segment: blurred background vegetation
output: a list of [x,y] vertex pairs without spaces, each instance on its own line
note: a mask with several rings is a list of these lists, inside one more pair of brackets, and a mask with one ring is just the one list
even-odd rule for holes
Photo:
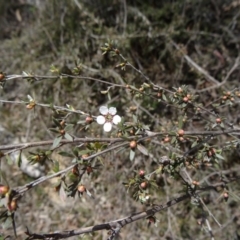
[[[197,92],[212,85],[204,76],[189,65],[171,42],[176,42],[183,52],[221,83],[239,56],[240,32],[240,2],[236,0],[173,0],[169,1],[115,0],[9,0],[0,2],[0,71],[9,74],[20,74],[24,71],[40,75],[50,75],[50,66],[56,66],[64,73],[71,73],[76,62],[82,64],[81,75],[102,79],[116,83],[134,83],[137,87],[145,81],[129,67],[124,71],[115,68],[120,60],[109,55],[102,55],[101,46],[111,38],[123,55],[137,68],[144,72],[154,83],[169,89],[187,84],[193,95],[200,95],[200,102],[206,106],[222,97],[224,90],[231,90],[239,87],[240,68],[233,72],[224,86],[209,91]],[[136,157],[135,162],[130,162],[128,156],[120,152],[115,156],[109,155],[100,169],[84,180],[88,188],[94,192],[95,199],[90,199],[86,196],[62,202],[53,187],[54,183],[46,183],[29,192],[21,201],[16,216],[17,231],[20,239],[24,239],[26,227],[35,232],[51,232],[84,227],[123,217],[133,212],[144,210],[145,206],[135,202],[122,184],[128,178],[134,175],[133,171],[141,168],[150,173],[156,166],[155,162],[142,156]],[[41,103],[53,103],[58,106],[72,105],[77,109],[97,115],[99,106],[110,102],[108,97],[99,92],[107,89],[103,83],[85,80],[63,78],[58,80],[49,79],[31,84],[26,80],[19,79],[8,81],[4,89],[0,89],[1,99],[16,101],[26,100],[28,93]],[[208,235],[197,223],[200,209],[187,203],[181,203],[156,216],[159,221],[158,226],[149,228],[144,220],[131,224],[122,230],[121,235],[122,239],[203,239]],[[47,129],[52,126],[52,111],[42,108],[38,108],[31,112],[19,105],[9,104],[0,104],[1,125],[10,133],[20,139],[24,137],[25,141],[47,140],[55,137]],[[155,131],[170,129],[179,121],[179,111],[149,98],[144,98],[136,101],[126,94],[124,89],[112,89],[110,103],[117,107],[119,115],[131,116],[130,106],[137,106],[138,119]],[[213,221],[212,226],[217,239],[239,239],[240,214],[238,210],[238,204],[232,200],[226,203],[219,201],[212,204],[212,197],[210,192],[206,197],[209,201],[209,207],[217,219],[221,219],[223,226],[221,230]],[[179,185],[171,179],[157,176],[157,182],[160,188],[154,195],[157,203],[166,201],[179,191]],[[15,166],[5,164],[4,169],[11,187],[25,184],[32,179],[25,175]],[[234,125],[239,125],[239,104],[235,103],[231,108],[225,106],[215,111],[223,115]],[[239,169],[239,155],[235,152],[228,152],[228,158],[218,166],[224,170]],[[191,120],[187,130],[202,130],[206,122]],[[85,235],[80,239],[106,239],[107,232],[98,232],[91,235]],[[77,136],[94,136],[102,134],[102,129],[97,127],[86,133],[76,132]],[[63,159],[56,153],[51,157],[60,162],[62,169],[69,164],[70,159]],[[167,149],[154,147],[153,155],[157,157],[167,153]],[[11,225],[0,232],[13,236]],[[76,115],[71,117],[70,122],[75,124],[81,119]],[[203,173],[193,170],[194,177],[198,178]],[[239,192],[239,187],[233,184],[233,188]],[[227,140],[223,138],[218,143]]]

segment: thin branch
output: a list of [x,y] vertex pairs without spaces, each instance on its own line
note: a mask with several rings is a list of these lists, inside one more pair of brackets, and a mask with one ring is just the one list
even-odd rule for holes
[[[131,137],[125,138],[75,138],[72,142],[71,140],[63,139],[60,142],[61,145],[78,143],[99,142],[107,142],[112,144],[114,143],[126,141],[134,139],[136,139],[136,135]],[[0,146],[0,150],[11,150],[13,149],[20,150],[28,148],[36,147],[41,146],[52,145],[54,140],[45,140],[47,141],[42,141],[32,142],[13,144]],[[195,131],[187,131],[183,134],[186,136],[188,135],[195,136],[193,135],[206,136],[210,136],[215,137],[213,136],[221,135],[230,134],[238,136],[240,135],[240,129],[227,129],[229,130],[211,131],[203,131],[199,132]],[[171,136],[176,136],[176,133],[162,132],[154,132],[148,131],[146,130],[144,136],[146,133],[147,137],[142,137],[142,135],[139,135],[139,137],[138,141],[142,141],[146,139],[153,138],[155,137],[168,135]]]
[[[59,144],[61,145],[79,143],[100,142],[107,142],[112,144],[114,143],[126,141],[126,139],[120,138],[76,138],[73,140],[62,139]],[[47,140],[45,141],[32,142],[24,143],[12,144],[8,145],[4,145],[0,146],[0,150],[8,150],[15,149],[20,150],[28,148],[41,146],[52,145],[54,140]],[[134,137],[129,137],[128,140],[134,139]]]
[[25,233],[29,236],[26,240],[40,239],[44,239],[48,240],[53,239],[61,239],[68,238],[73,236],[80,235],[86,233],[90,233],[95,231],[106,230],[111,230],[115,231],[122,228],[127,225],[131,223],[141,219],[146,218],[153,215],[178,203],[190,198],[190,195],[187,194],[173,199],[169,201],[162,205],[153,205],[155,206],[149,209],[149,210],[138,213],[136,213],[124,218],[112,221],[106,223],[78,229],[68,231],[64,231],[56,233],[44,234],[40,234],[32,233],[28,231]]
[[125,64],[131,67],[131,68],[137,72],[146,80],[153,86],[156,86],[150,79],[149,77],[145,75],[142,71],[133,66],[122,54],[119,54],[119,56],[127,63]]
[[[53,233],[47,234],[49,233],[42,234],[32,233],[27,229],[26,233],[29,237],[25,240],[42,239],[48,240],[53,239],[61,239],[68,238],[74,236],[101,230],[111,230],[116,232],[117,231],[127,225],[138,220],[146,218],[154,215],[159,212],[169,208],[170,207],[177,204],[178,203],[190,198],[191,196],[190,194],[186,194],[168,201],[164,204],[161,204],[155,205],[151,208],[145,211],[139,212],[126,217],[105,223],[88,227],[84,228],[80,228],[78,229]],[[215,186],[210,186],[208,187],[202,188],[196,191],[196,195],[202,192],[211,190],[215,190]]]
[[169,39],[170,43],[179,51],[183,54],[184,59],[195,69],[206,77],[206,79],[207,79],[211,82],[218,85],[220,84],[218,80],[213,77],[206,71],[200,66],[195,62],[187,55],[181,50],[181,49],[173,40]]
[[8,75],[5,77],[5,81],[9,81],[9,80],[21,78],[24,79],[33,79],[37,82],[42,81],[40,80],[57,79],[61,77],[69,77],[75,79],[81,79],[95,81],[103,83],[108,85],[120,87],[124,88],[127,86],[123,85],[117,84],[109,82],[110,81],[105,81],[100,79],[89,77],[75,75],[63,74],[55,76],[41,75],[33,75],[31,74],[27,75],[24,74],[20,75]]
[[[65,111],[70,113],[74,113],[84,115],[89,116],[89,114],[84,112],[80,110],[77,110],[64,107],[48,104],[44,104],[35,102],[36,106],[44,107],[56,110],[60,110]],[[13,101],[0,99],[0,102],[4,103],[19,104],[23,104],[25,105],[29,103],[25,101]],[[90,115],[94,118],[96,117],[94,116]]]
[[237,57],[234,64],[230,70],[227,74],[223,81],[220,83],[216,85],[210,86],[210,87],[195,91],[199,93],[202,92],[214,89],[219,87],[225,84],[233,72],[239,67],[240,63],[240,57]]
[[127,5],[126,0],[123,0],[123,5],[124,11],[122,12],[124,12],[123,27],[123,37],[125,35],[127,26]]

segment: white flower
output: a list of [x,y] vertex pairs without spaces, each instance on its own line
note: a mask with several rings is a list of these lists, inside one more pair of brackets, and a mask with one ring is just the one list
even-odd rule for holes
[[121,122],[121,117],[118,115],[116,115],[117,111],[115,107],[111,107],[109,108],[105,106],[101,106],[99,110],[102,115],[98,116],[97,119],[96,118],[98,124],[103,125],[103,128],[105,132],[110,132],[112,128],[113,123],[114,124],[116,125]]

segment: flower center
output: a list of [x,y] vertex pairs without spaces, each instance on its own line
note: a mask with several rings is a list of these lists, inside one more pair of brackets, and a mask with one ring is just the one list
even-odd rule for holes
[[110,114],[107,114],[105,117],[106,121],[108,122],[112,122],[113,118],[114,117]]

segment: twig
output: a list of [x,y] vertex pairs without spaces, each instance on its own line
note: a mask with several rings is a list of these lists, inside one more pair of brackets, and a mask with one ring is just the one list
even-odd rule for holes
[[124,14],[123,27],[123,36],[125,36],[127,25],[127,5],[126,0],[122,0],[123,4],[124,12],[123,10]]
[[[164,204],[160,205],[162,204],[155,205],[151,208],[145,211],[137,213],[135,213],[129,216],[119,219],[105,223],[88,227],[84,228],[81,228],[73,230],[59,232],[42,234],[32,233],[27,229],[26,233],[29,237],[25,240],[42,239],[48,240],[53,239],[61,239],[68,238],[74,236],[101,230],[110,230],[118,232],[120,229],[129,224],[138,220],[152,216],[159,212],[169,208],[170,207],[191,197],[191,195],[187,194],[181,196],[168,201]],[[198,194],[205,191],[214,190],[216,186],[211,186],[203,188],[202,188],[196,191],[197,195]]]
[[183,54],[184,59],[194,68],[199,72],[205,76],[207,80],[208,79],[211,82],[218,85],[220,84],[218,80],[217,80],[213,77],[206,71],[195,62],[187,55],[183,52],[180,48],[173,40],[169,39],[170,43],[179,51]]
[[211,240],[214,240],[214,237],[211,226],[208,220],[209,219],[205,219],[208,230],[209,233],[211,237]]
[[26,240],[41,239],[49,240],[52,239],[62,239],[91,232],[103,230],[111,230],[115,231],[122,228],[128,224],[129,224],[140,219],[146,218],[155,214],[174,205],[187,199],[191,196],[187,194],[176,198],[175,198],[169,201],[162,205],[156,205],[150,209],[146,211],[138,213],[136,213],[124,218],[112,221],[106,223],[88,227],[86,228],[82,228],[68,231],[64,231],[55,233],[45,234],[41,234],[31,233],[27,230],[26,234],[29,236]]
[[218,220],[217,220],[209,209],[206,205],[202,199],[201,197],[200,200],[201,203],[207,211],[210,217],[211,216],[212,217],[215,222],[216,222],[219,227],[221,227],[221,225]]
[[95,81],[103,83],[108,85],[120,87],[124,88],[127,86],[123,85],[117,84],[106,81],[99,79],[91,77],[89,77],[81,76],[77,75],[61,74],[56,76],[42,75],[37,75],[31,74],[27,75],[21,74],[23,75],[18,75],[14,74],[16,75],[8,75],[5,77],[5,81],[9,81],[9,80],[21,78],[24,79],[33,79],[37,82],[42,81],[40,80],[57,79],[61,77],[69,77],[75,79],[81,79]]
[[210,87],[195,91],[199,93],[202,92],[214,89],[219,87],[225,84],[233,72],[239,67],[240,61],[240,57],[237,57],[233,66],[227,74],[226,76],[222,82],[217,84],[217,85],[210,86]]
[[[83,115],[89,116],[89,114],[84,112],[80,110],[75,110],[64,107],[54,105],[38,103],[36,101],[36,106],[38,106],[50,108],[56,110],[60,110],[72,113],[75,113]],[[23,104],[25,105],[29,102],[21,101],[12,101],[0,99],[0,102],[4,103],[19,104]],[[92,117],[94,117],[93,115]]]
[[[121,142],[129,140],[136,139],[136,136],[131,136],[133,137],[123,138],[75,138],[72,142],[71,140],[63,139],[60,142],[60,144],[71,144],[77,143],[98,142],[108,142],[112,144],[114,143]],[[19,148],[21,148],[20,150],[33,147],[50,145],[53,144],[53,140],[48,140],[44,141],[32,142],[15,144],[5,145],[0,146],[0,150],[10,150],[15,149],[19,150]],[[213,131],[203,131],[199,132],[195,131],[186,131],[184,134],[185,136],[190,135],[195,136],[193,135],[208,136],[214,136],[212,137],[219,135],[230,134],[238,136],[240,135],[240,129],[227,129],[229,130]],[[154,132],[146,131],[146,133],[147,137],[143,137],[140,135],[138,140],[141,141],[145,140],[145,139],[168,135],[173,136],[177,135],[175,133],[163,132]]]

